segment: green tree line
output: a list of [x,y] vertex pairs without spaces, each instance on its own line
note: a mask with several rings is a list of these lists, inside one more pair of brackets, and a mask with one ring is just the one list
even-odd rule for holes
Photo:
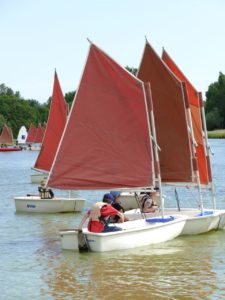
[[[5,123],[12,128],[14,138],[16,138],[18,134],[20,127],[24,125],[28,130],[32,122],[37,128],[39,123],[43,124],[47,121],[51,100],[50,96],[46,103],[40,104],[37,100],[31,99],[23,99],[18,91],[15,92],[4,84],[0,84],[0,133],[2,128]],[[70,107],[73,100],[75,93],[75,91],[71,92],[65,93],[65,98]]]
[[[51,96],[45,103],[41,104],[36,100],[32,99],[23,99],[18,91],[14,92],[13,90],[2,83],[0,86],[0,131],[5,123],[12,128],[15,139],[21,126],[25,125],[28,130],[31,123],[33,123],[37,127],[39,123],[43,123],[47,122],[48,115],[49,111],[49,107],[51,102]],[[207,126],[208,130],[221,129],[225,129],[225,76],[221,71],[219,74],[218,80],[210,85],[206,94],[206,99],[205,106]],[[72,91],[65,94],[65,98],[70,108],[75,95],[75,91]],[[135,75],[138,69],[126,66],[126,69]]]
[[225,129],[225,76],[221,71],[219,74],[218,81],[215,82],[211,84],[210,85],[207,92],[206,93],[206,101],[205,105],[206,117],[207,126],[208,130],[221,129]]

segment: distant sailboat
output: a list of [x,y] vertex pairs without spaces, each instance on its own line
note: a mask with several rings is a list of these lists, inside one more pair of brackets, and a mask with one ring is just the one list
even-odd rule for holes
[[33,142],[31,146],[31,149],[29,150],[33,150],[40,151],[41,147],[44,134],[44,129],[40,123],[39,123],[37,128],[36,129],[36,130]]
[[[36,136],[36,141],[43,141],[41,149],[35,164],[34,169],[41,172],[33,175],[36,181],[47,180],[49,172],[53,162],[57,149],[60,140],[66,123],[68,109],[62,93],[58,78],[56,71],[55,74],[53,92],[49,115],[44,137],[44,138],[41,137],[42,129],[39,130],[39,135],[38,140]],[[26,196],[24,197],[15,197],[16,211],[36,212],[64,212],[79,211],[83,208],[85,200],[82,198],[66,198],[42,199],[38,196]]]
[[33,123],[31,123],[29,129],[28,134],[26,139],[26,143],[28,144],[30,143],[34,143],[34,141],[36,134],[36,130],[37,130]]
[[24,144],[26,143],[27,135],[28,135],[27,130],[25,126],[22,126],[19,131],[17,138],[17,143],[20,144]]
[[14,142],[13,140],[13,136],[12,129],[8,126],[5,124],[3,127],[2,132],[0,136],[0,152],[18,151],[21,151],[22,149],[22,148],[15,146],[13,146]]
[[[157,136],[160,148],[160,166],[162,174],[162,181],[164,184],[190,186],[196,186],[199,190],[199,209],[185,209],[178,212],[178,209],[165,209],[166,213],[180,213],[189,216],[183,229],[182,234],[197,234],[206,232],[223,225],[220,219],[220,212],[215,210],[207,211],[203,210],[203,202],[201,196],[201,184],[208,184],[210,169],[210,165],[207,165],[207,159],[204,153],[204,145],[202,136],[201,119],[197,96],[191,89],[189,82],[183,78],[174,75],[165,63],[158,56],[147,41],[137,77],[144,81],[150,81],[152,88],[154,111],[155,115]],[[134,218],[140,218],[140,214],[139,210],[127,212],[127,216]],[[197,152],[193,145],[198,142],[200,147]],[[188,98],[190,92],[192,98]],[[201,175],[198,174],[200,169]],[[195,125],[193,130],[193,122]]]
[[47,180],[48,174],[51,168],[62,134],[66,123],[68,111],[68,106],[64,98],[60,85],[57,74],[55,71],[52,99],[49,111],[49,114],[47,123],[45,126],[45,132],[42,145],[41,150],[38,156],[33,169],[39,171],[34,174],[31,174],[31,179],[32,183],[39,183],[43,180]]
[[[128,188],[134,190],[144,188],[153,189],[157,181],[160,187],[160,177],[159,168],[153,167],[158,165],[157,152],[150,136],[154,136],[154,140],[156,144],[150,88],[150,84],[145,84],[120,66],[112,59],[95,45],[91,43],[89,53],[81,81],[74,100],[66,127],[52,167],[48,181],[48,185],[54,188],[82,190],[101,190],[117,188]],[[84,229],[83,231],[91,251],[108,251],[138,247],[171,240],[180,234],[185,222],[185,217],[168,218],[162,214],[162,218],[132,221],[117,225],[124,230],[115,232],[101,233],[94,233]],[[77,234],[74,230],[60,231],[62,242],[62,248],[67,249],[78,250]]]
[[31,150],[37,150],[32,146],[34,143],[34,141],[36,136],[37,128],[33,125],[35,124],[31,123],[29,129],[28,134],[26,139],[26,143],[28,146],[28,148],[26,149]]

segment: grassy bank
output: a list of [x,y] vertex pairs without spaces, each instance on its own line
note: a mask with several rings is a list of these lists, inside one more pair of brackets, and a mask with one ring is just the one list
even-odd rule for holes
[[208,138],[212,138],[217,139],[221,138],[221,139],[225,138],[225,129],[219,129],[221,130],[208,131]]

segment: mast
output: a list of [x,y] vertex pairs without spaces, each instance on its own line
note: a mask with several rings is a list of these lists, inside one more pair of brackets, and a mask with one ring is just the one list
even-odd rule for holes
[[215,190],[212,174],[211,167],[211,160],[210,155],[211,157],[210,145],[208,141],[207,131],[205,113],[203,100],[201,92],[198,92],[198,96],[201,109],[201,114],[203,126],[204,137],[205,141],[206,149],[207,157],[206,155],[207,161],[207,163],[209,180],[211,187],[211,194],[213,206],[213,209],[216,209],[216,205]]
[[185,105],[187,112],[188,121],[190,128],[191,140],[191,144],[193,151],[193,168],[196,175],[198,192],[198,201],[200,206],[201,212],[202,214],[203,212],[203,203],[201,191],[201,185],[199,172],[198,165],[197,157],[196,144],[194,136],[194,132],[193,127],[191,112],[189,104],[188,99],[187,91],[185,82],[180,83],[182,84],[183,93]]
[[[150,83],[148,82],[146,83],[144,83],[144,87],[145,93],[147,99],[149,114],[149,118],[151,123],[151,127],[153,138],[154,155],[155,159],[155,176],[157,177],[160,196],[161,210],[162,218],[164,218],[164,199],[162,195],[162,187],[161,180],[160,167],[158,151],[158,147],[156,135],[155,125],[153,109],[153,104],[151,90]],[[151,135],[150,138],[151,140]]]

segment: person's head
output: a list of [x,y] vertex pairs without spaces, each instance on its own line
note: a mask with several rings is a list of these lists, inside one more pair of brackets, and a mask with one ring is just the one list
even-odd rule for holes
[[41,186],[44,187],[45,187],[45,181],[43,179],[41,182]]
[[120,202],[120,198],[121,194],[119,191],[110,191],[110,193],[113,197],[113,201],[116,203]]
[[103,198],[103,202],[109,204],[111,204],[112,203],[114,199],[112,195],[110,194],[112,193],[107,193],[105,194],[104,194]]

